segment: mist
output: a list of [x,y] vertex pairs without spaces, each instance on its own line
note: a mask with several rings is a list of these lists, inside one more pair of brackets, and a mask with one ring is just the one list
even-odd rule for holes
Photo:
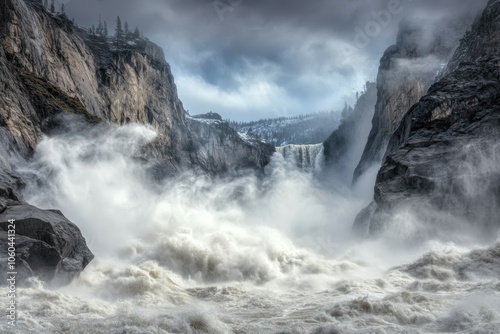
[[[41,141],[30,164],[22,168],[21,173],[27,182],[23,194],[29,203],[44,208],[61,208],[64,215],[79,226],[96,258],[70,285],[53,291],[34,278],[22,294],[30,312],[43,312],[53,327],[96,328],[93,321],[67,323],[67,316],[86,309],[85,318],[101,317],[103,328],[117,328],[112,319],[126,315],[125,327],[142,331],[146,328],[192,333],[200,326],[210,333],[229,333],[233,316],[241,318],[245,327],[264,332],[268,322],[259,315],[257,323],[252,313],[278,315],[289,307],[303,310],[297,315],[290,314],[290,326],[303,326],[311,317],[334,323],[339,316],[344,320],[338,325],[313,326],[317,331],[338,328],[353,330],[356,319],[368,319],[372,311],[384,318],[407,322],[420,321],[448,329],[464,310],[459,306],[450,313],[431,321],[426,314],[437,312],[443,304],[439,299],[428,301],[426,313],[407,297],[414,278],[427,275],[419,284],[429,290],[447,284],[449,291],[464,298],[466,282],[460,282],[460,272],[490,277],[496,269],[486,270],[473,259],[479,257],[485,264],[493,255],[496,245],[468,253],[472,245],[486,245],[488,240],[473,234],[463,237],[465,227],[436,234],[439,228],[429,228],[424,214],[401,208],[378,236],[361,240],[351,229],[356,214],[372,200],[375,173],[367,173],[352,190],[339,181],[325,184],[317,170],[297,167],[296,157],[276,153],[262,175],[249,171],[237,177],[213,177],[198,173],[186,172],[159,182],[151,173],[155,165],[140,158],[157,136],[152,128],[137,124],[88,126],[84,120],[71,116],[64,119],[65,128],[48,136]],[[500,302],[496,297],[486,303],[478,302],[477,308],[494,309]],[[42,301],[51,298],[51,308],[46,311]],[[379,299],[380,294],[388,295],[390,302]],[[303,303],[315,306],[304,310]],[[242,308],[249,314],[241,316]],[[481,287],[487,292],[490,285]]]
[[148,173],[151,166],[135,158],[143,146],[154,140],[155,134],[151,129],[139,125],[113,126],[107,125],[94,128],[86,128],[44,139],[38,146],[32,165],[24,171],[33,182],[28,184],[24,194],[28,201],[44,208],[62,208],[64,214],[81,228],[89,246],[98,258],[114,258],[130,263],[152,260],[186,278],[207,282],[247,280],[264,283],[296,271],[306,274],[329,269],[315,263],[322,252],[336,253],[334,249],[314,250],[325,243],[321,239],[328,233],[328,246],[347,247],[351,229],[350,222],[364,203],[349,194],[334,194],[318,185],[312,173],[303,172],[279,155],[275,156],[262,177],[250,172],[237,178],[216,178],[188,172],[158,184]]
[[[329,276],[336,269],[328,262],[355,253],[362,258],[377,254],[384,258],[386,269],[391,263],[391,257],[400,262],[404,256],[412,256],[433,242],[446,242],[453,239],[422,228],[421,221],[409,213],[400,213],[393,218],[400,223],[387,224],[387,231],[377,240],[360,241],[352,232],[352,223],[356,215],[372,198],[375,173],[371,173],[353,189],[343,186],[336,188],[331,183],[327,186],[317,178],[315,171],[299,169],[293,160],[276,153],[262,177],[251,171],[237,178],[227,177],[212,178],[206,175],[187,172],[159,183],[150,175],[151,165],[137,158],[143,148],[154,140],[156,134],[151,128],[134,124],[122,126],[104,125],[89,128],[68,117],[65,124],[73,124],[72,131],[45,138],[39,145],[31,165],[23,171],[29,181],[23,194],[29,202],[42,208],[61,208],[67,218],[79,226],[90,248],[99,259],[112,259],[128,263],[143,263],[151,260],[185,278],[201,282],[249,281],[261,284],[297,275],[304,280],[319,273]],[[394,247],[401,247],[399,256],[393,257]],[[406,246],[414,242],[413,248]]]

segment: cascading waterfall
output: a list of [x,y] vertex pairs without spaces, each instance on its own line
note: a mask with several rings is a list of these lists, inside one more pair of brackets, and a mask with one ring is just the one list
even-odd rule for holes
[[324,149],[323,144],[315,144],[311,145],[291,145],[276,147],[276,151],[283,156],[284,160],[294,164],[299,168],[305,170],[316,170],[320,169],[324,160],[324,156],[323,153]]

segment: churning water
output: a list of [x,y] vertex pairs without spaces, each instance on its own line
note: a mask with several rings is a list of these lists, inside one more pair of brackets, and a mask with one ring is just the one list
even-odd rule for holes
[[[33,165],[24,172],[37,173],[37,181],[28,185],[25,195],[31,203],[46,208],[60,208],[66,216],[79,226],[96,258],[70,286],[52,290],[36,280],[17,291],[19,319],[15,330],[0,322],[1,333],[31,332],[36,333],[370,333],[499,333],[500,326],[500,242],[469,240],[460,244],[430,236],[420,243],[409,242],[412,236],[394,226],[378,239],[359,241],[351,235],[352,222],[356,214],[371,199],[370,185],[360,194],[340,189],[325,189],[310,173],[302,171],[277,153],[261,179],[249,174],[240,178],[215,180],[188,174],[155,186],[147,176],[146,168],[131,157],[140,145],[153,139],[155,132],[143,127],[130,125],[48,138],[39,145]],[[418,229],[418,218],[409,217],[408,222]],[[6,306],[6,296],[1,295],[0,302]]]

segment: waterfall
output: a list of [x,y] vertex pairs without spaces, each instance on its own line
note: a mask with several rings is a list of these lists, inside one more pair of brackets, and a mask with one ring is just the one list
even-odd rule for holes
[[324,160],[323,153],[323,144],[315,144],[313,145],[291,145],[276,147],[276,151],[283,156],[286,161],[293,163],[299,168],[306,170],[315,170],[321,168],[322,164]]

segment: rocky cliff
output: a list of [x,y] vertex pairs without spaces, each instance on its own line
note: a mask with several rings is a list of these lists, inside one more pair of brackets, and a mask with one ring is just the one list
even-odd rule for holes
[[[135,122],[151,125],[158,133],[154,157],[169,162],[177,169],[195,165],[206,171],[215,173],[225,171],[227,166],[203,165],[204,159],[197,159],[197,149],[208,149],[204,145],[206,139],[197,132],[198,128],[186,119],[186,113],[177,95],[173,77],[163,52],[159,47],[145,39],[117,47],[97,36],[90,35],[86,31],[75,26],[63,16],[49,14],[37,0],[2,0],[1,34],[3,51],[2,59],[7,73],[1,80],[15,86],[4,99],[15,103],[2,110],[7,127],[20,145],[32,151],[43,132],[50,131],[42,126],[49,123],[50,116],[62,111],[84,114],[90,121],[107,121],[119,124]],[[269,147],[263,144],[252,145],[237,137],[229,127],[218,128],[217,135],[235,138],[234,151],[224,151],[227,155],[247,160],[248,150],[270,153]],[[266,158],[252,161],[253,167],[261,167]],[[255,152],[254,156],[259,156],[259,152]]]
[[377,97],[377,88],[375,83],[367,82],[365,92],[361,94],[352,112],[343,118],[340,125],[323,144],[324,148],[325,165],[326,173],[338,175],[341,179],[350,180],[356,166],[360,159],[368,137],[374,112],[374,108]]
[[190,151],[190,160],[194,166],[200,166],[208,171],[214,171],[217,173],[235,171],[258,167],[262,167],[268,164],[271,156],[275,151],[275,147],[269,144],[264,144],[258,137],[250,135],[243,135],[230,128],[227,122],[222,120],[220,115],[212,113],[187,118],[188,129],[197,135],[192,142],[193,147]]
[[447,69],[444,77],[432,86],[424,97],[408,111],[390,140],[385,159],[376,181],[374,202],[357,217],[355,227],[364,234],[375,234],[391,224],[404,224],[398,217],[399,212],[411,213],[400,217],[406,219],[411,216],[417,217],[429,228],[439,229],[441,233],[446,233],[446,228],[453,229],[460,223],[482,225],[487,233],[493,228],[497,229],[500,215],[500,36],[500,0],[491,0],[481,17],[462,41]]
[[354,174],[354,182],[369,168],[373,165],[380,165],[387,147],[390,138],[399,125],[406,112],[423,96],[450,58],[465,30],[469,25],[467,20],[443,20],[437,23],[420,19],[405,19],[400,24],[396,44],[388,48],[381,59],[377,80],[377,100],[371,130],[364,151]]
[[[229,172],[245,168],[260,168],[267,164],[274,151],[273,147],[256,140],[241,137],[224,122],[189,118],[177,95],[173,77],[162,50],[152,42],[142,39],[119,46],[114,45],[104,38],[92,35],[76,26],[63,15],[49,13],[39,0],[0,0],[0,84],[2,91],[0,104],[0,212],[13,213],[24,204],[19,192],[23,182],[16,173],[16,168],[30,158],[37,144],[45,134],[50,134],[59,127],[57,115],[64,113],[79,114],[91,123],[108,122],[119,124],[135,122],[152,126],[158,135],[154,143],[145,149],[143,158],[156,163],[158,172],[163,176],[193,168],[214,174]],[[75,255],[77,249],[88,251],[79,231],[58,212],[36,213],[35,208],[25,211],[33,213],[33,217],[25,216],[19,223],[43,221],[49,225],[66,226],[75,237],[73,251],[46,242],[57,228],[48,228],[42,233],[23,232],[22,236],[31,239],[33,244],[44,241],[43,247],[54,247],[59,254],[59,263],[54,256],[50,265],[52,274],[43,277],[55,277],[64,263],[72,262],[73,273],[82,270],[90,260],[90,255]],[[27,272],[36,273],[43,265],[35,261],[31,263],[19,254],[21,260],[25,261],[28,267]],[[6,219],[17,219],[11,214],[1,216],[1,228]],[[74,265],[73,260],[79,261],[79,267]]]

